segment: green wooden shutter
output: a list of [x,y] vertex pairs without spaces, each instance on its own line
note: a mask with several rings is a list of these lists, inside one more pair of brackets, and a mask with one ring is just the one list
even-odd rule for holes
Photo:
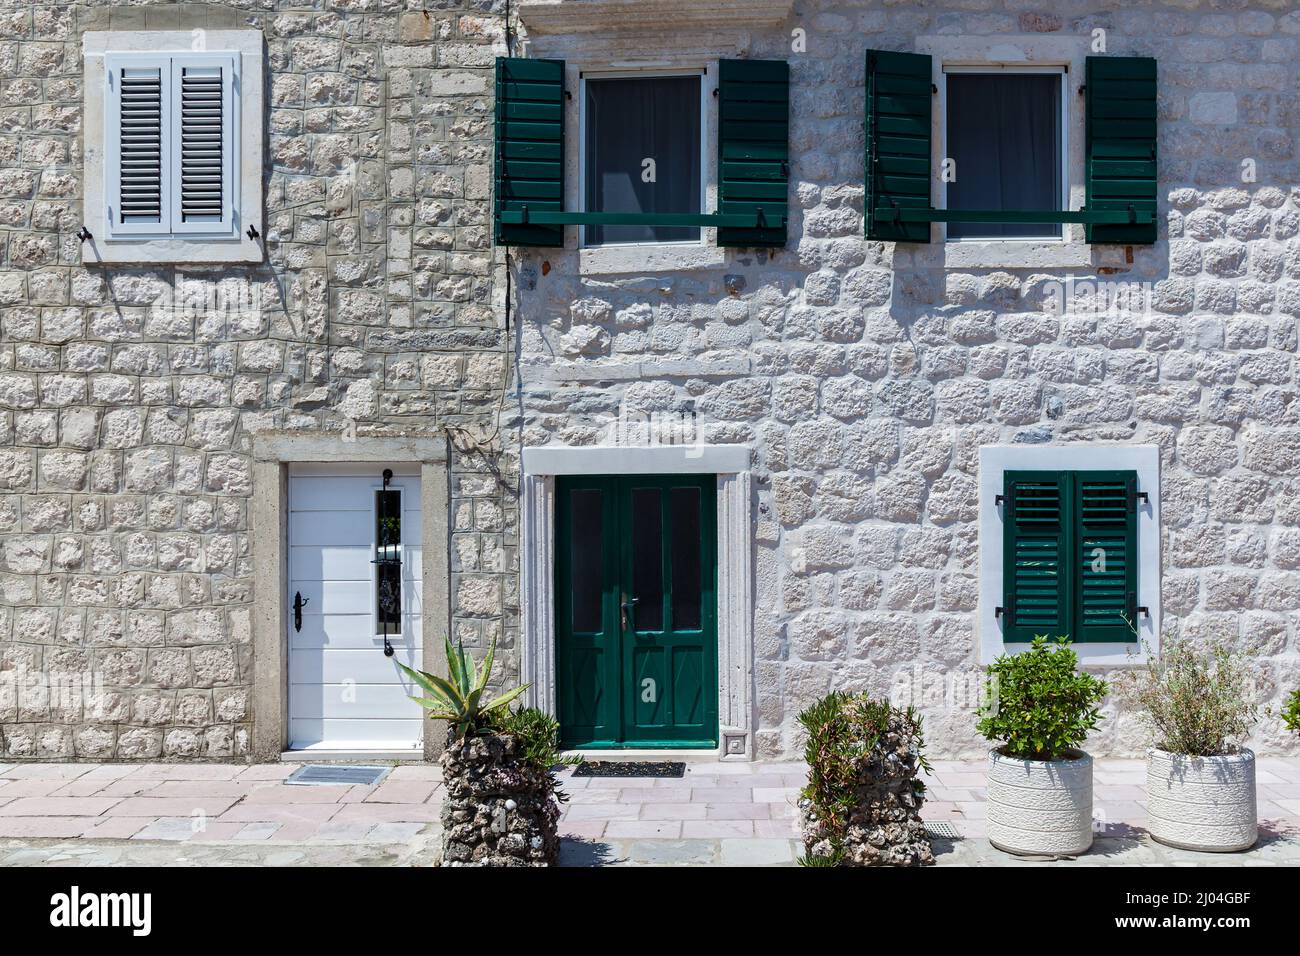
[[1028,642],[1036,635],[1056,636],[1069,633],[1071,605],[1069,566],[1071,527],[1069,516],[1070,480],[1066,472],[1008,471],[1004,474],[1004,565],[1003,636],[1006,643]]
[[931,208],[931,130],[932,84],[931,59],[929,55],[868,50],[866,56],[866,235],[868,239],[928,243],[930,239],[930,224],[926,222],[894,222],[887,218],[876,218],[876,210],[882,207]]
[[564,211],[564,61],[558,60],[498,57],[496,63],[495,142],[495,243],[501,245],[560,247],[564,244],[564,226],[553,225],[508,225],[500,223],[501,210]]
[[719,80],[719,214],[752,214],[761,208],[765,225],[757,228],[719,227],[717,234],[718,246],[783,247],[787,237],[789,158],[789,63],[778,60],[721,60]]
[[1076,561],[1073,577],[1077,591],[1077,623],[1070,634],[1075,641],[1128,643],[1138,640],[1128,622],[1136,623],[1137,591],[1137,476],[1133,471],[1076,472],[1072,477],[1076,490],[1075,536]]
[[1135,244],[1155,243],[1158,230],[1154,219],[1157,203],[1157,72],[1155,59],[1138,57],[1090,56],[1086,58],[1086,208],[1091,211],[1132,209],[1151,212],[1154,221],[1145,225],[1086,225],[1087,242]]

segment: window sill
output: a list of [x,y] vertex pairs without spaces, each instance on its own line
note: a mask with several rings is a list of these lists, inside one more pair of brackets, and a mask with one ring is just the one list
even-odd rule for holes
[[257,264],[263,262],[265,257],[260,241],[241,237],[237,239],[209,239],[196,237],[190,238],[124,240],[102,241],[94,237],[82,244],[82,260],[85,265],[105,264],[182,265]]
[[579,276],[645,274],[714,269],[725,265],[727,260],[726,250],[710,244],[696,243],[645,243],[587,247],[579,250]]

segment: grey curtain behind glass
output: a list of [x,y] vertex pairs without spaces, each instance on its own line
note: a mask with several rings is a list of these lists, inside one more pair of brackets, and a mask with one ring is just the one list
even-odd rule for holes
[[[678,77],[588,80],[586,84],[585,209],[589,211],[700,213],[700,77]],[[587,244],[630,242],[699,240],[700,230],[696,227],[587,226]],[[643,161],[655,159],[655,182],[643,182]]]
[[[948,209],[989,210],[1054,210],[1063,208],[1060,145],[1060,74],[972,74],[952,73],[947,75],[947,153],[956,163],[956,181],[948,183],[947,202]],[[1040,224],[948,224],[948,235],[953,238],[1060,235],[1060,227]]]

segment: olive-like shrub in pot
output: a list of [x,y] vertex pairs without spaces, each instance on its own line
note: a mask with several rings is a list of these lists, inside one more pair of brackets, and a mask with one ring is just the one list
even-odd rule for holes
[[1025,652],[1000,656],[987,670],[986,694],[977,728],[984,737],[1000,745],[991,750],[988,783],[988,834],[991,844],[1004,851],[1024,855],[1072,856],[1085,852],[1092,844],[1092,758],[1078,748],[1100,720],[1099,706],[1108,688],[1103,680],[1078,670],[1078,659],[1067,638],[1037,636]]
[[1158,655],[1150,655],[1144,668],[1122,674],[1117,683],[1127,698],[1135,701],[1153,734],[1155,746],[1148,751],[1148,829],[1154,841],[1185,849],[1218,852],[1236,851],[1251,847],[1257,839],[1255,754],[1241,744],[1256,719],[1256,709],[1249,692],[1249,673],[1242,657],[1217,644],[1201,651],[1186,641],[1167,640]]

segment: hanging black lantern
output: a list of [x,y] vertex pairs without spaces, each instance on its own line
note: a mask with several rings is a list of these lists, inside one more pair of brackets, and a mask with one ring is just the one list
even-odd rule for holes
[[401,625],[401,595],[402,573],[401,548],[401,493],[388,489],[393,475],[391,468],[382,471],[382,489],[377,493],[376,512],[376,551],[373,563],[376,568],[376,597],[377,615],[383,631],[385,657],[393,657],[394,649],[389,639],[390,625],[395,625],[399,634]]

